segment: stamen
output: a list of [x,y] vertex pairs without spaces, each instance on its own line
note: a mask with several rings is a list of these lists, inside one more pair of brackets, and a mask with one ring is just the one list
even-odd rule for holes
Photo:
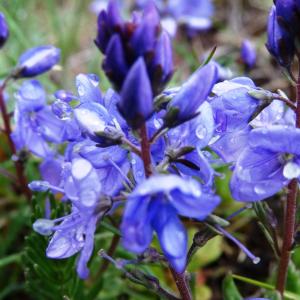
[[226,220],[230,220],[232,219],[241,213],[250,208],[252,208],[252,204],[250,204],[252,203],[248,204],[238,210],[230,215],[230,216],[227,217]]
[[221,226],[217,225],[216,226],[215,226],[217,229],[219,231],[225,236],[237,245],[252,261],[254,264],[258,264],[259,263],[261,259],[253,254],[250,250],[249,250],[238,240],[232,235],[222,228]]
[[108,160],[111,164],[120,174],[123,178],[129,185],[132,188],[134,188],[134,185],[133,184],[120,168],[116,163],[109,158]]

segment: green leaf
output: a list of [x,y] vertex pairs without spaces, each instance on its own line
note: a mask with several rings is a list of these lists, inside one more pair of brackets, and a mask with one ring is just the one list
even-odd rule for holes
[[228,275],[224,278],[222,286],[223,295],[223,299],[226,300],[242,300],[243,298],[239,292],[234,282],[232,275]]

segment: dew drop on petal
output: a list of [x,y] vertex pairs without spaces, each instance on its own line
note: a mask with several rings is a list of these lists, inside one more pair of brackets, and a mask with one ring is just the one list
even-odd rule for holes
[[204,139],[207,134],[207,128],[203,125],[201,124],[197,126],[196,131],[196,135],[199,139],[203,140],[201,139]]
[[290,161],[285,165],[283,170],[283,174],[285,178],[290,179],[296,178],[300,176],[300,166],[294,162]]
[[84,96],[85,92],[85,89],[83,85],[81,84],[79,85],[78,86],[78,92],[79,96]]
[[254,192],[259,195],[261,195],[265,194],[265,189],[260,186],[255,186],[254,188]]
[[96,87],[98,86],[99,82],[100,81],[98,76],[95,74],[89,74],[87,75],[93,85]]

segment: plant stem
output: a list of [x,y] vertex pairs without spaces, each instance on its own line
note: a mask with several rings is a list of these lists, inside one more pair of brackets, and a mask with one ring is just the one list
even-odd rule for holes
[[[16,155],[16,149],[14,144],[11,138],[11,134],[12,132],[10,124],[10,118],[5,105],[4,96],[3,91],[4,93],[4,86],[3,84],[0,88],[0,108],[4,125],[4,130],[12,155]],[[29,201],[31,198],[31,191],[29,190],[26,178],[24,174],[24,169],[23,165],[19,160],[15,160],[14,162],[19,185],[22,191],[22,192],[27,198]]]
[[[294,238],[295,227],[296,219],[297,201],[298,187],[297,179],[293,179],[288,186],[288,192],[287,196],[285,217],[284,226],[284,235],[279,266],[278,271],[277,277],[276,288],[280,293],[283,297],[283,295],[285,288],[289,263],[291,255],[291,249],[293,244]],[[296,123],[296,127],[300,129],[300,66],[299,69],[298,81],[296,87],[297,92]]]
[[186,280],[184,272],[182,273],[177,273],[171,266],[170,268],[171,272],[181,297],[182,300],[192,300],[190,289]]
[[140,130],[141,142],[141,156],[144,164],[144,168],[146,177],[149,177],[152,173],[151,158],[150,149],[150,145],[148,137],[147,128],[145,123],[141,126]]
[[[144,164],[144,168],[146,177],[147,177],[151,176],[152,172],[151,158],[150,147],[150,143],[148,137],[147,131],[146,124],[143,124],[140,129],[141,143],[141,156]],[[192,299],[191,295],[190,290],[186,281],[184,273],[177,273],[171,266],[170,269],[182,300],[190,300]]]

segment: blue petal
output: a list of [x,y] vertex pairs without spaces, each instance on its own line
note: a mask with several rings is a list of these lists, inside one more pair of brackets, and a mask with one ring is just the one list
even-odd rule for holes
[[123,217],[121,228],[123,239],[123,243],[124,247],[130,251],[137,253],[141,253],[145,251],[151,242],[153,232],[151,224],[151,215],[149,211],[149,205],[151,201],[150,197],[131,197],[127,201]]
[[168,257],[180,258],[186,255],[187,247],[187,236],[186,231],[180,220],[177,215],[176,211],[171,205],[158,200],[159,199],[153,199],[149,209],[154,209],[157,213],[152,221],[152,225],[157,233],[160,244],[165,255]]
[[36,80],[29,80],[23,82],[19,90],[18,91],[16,96],[18,101],[17,104],[21,112],[22,111],[37,111],[41,109],[45,106],[46,102],[46,94],[44,89],[40,82]]
[[227,133],[219,137],[216,142],[210,144],[210,148],[218,154],[226,163],[233,162],[237,160],[240,154],[248,144],[249,140],[249,137],[250,127],[246,127],[246,128],[236,132]]
[[283,164],[280,155],[266,150],[246,148],[241,154],[236,164],[231,180],[230,186],[233,197],[239,201],[249,202],[262,200],[273,195],[282,189],[288,182],[283,175]]
[[90,102],[95,102],[99,103],[103,105],[103,101],[101,93],[98,87],[98,80],[94,79],[94,81],[90,75],[92,75],[91,74],[80,74],[76,76],[76,85],[78,93],[80,100],[81,103]]
[[96,229],[97,217],[93,216],[89,221],[86,228],[84,245],[81,251],[80,256],[77,263],[77,267],[76,269],[78,274],[81,279],[86,279],[89,275],[89,269],[87,268],[87,264],[92,255],[93,250],[94,246],[94,234]]
[[43,73],[49,70],[56,64],[57,64],[60,59],[60,49],[53,47],[55,46],[48,45],[46,46],[40,46],[32,48],[28,50],[20,56],[18,66],[22,70],[18,74],[18,76],[23,77],[32,77]]
[[288,153],[293,154],[300,155],[300,129],[286,126],[279,125],[275,125],[267,128],[258,128],[251,131],[249,138],[249,143],[252,148],[259,147],[273,152],[282,153]]

